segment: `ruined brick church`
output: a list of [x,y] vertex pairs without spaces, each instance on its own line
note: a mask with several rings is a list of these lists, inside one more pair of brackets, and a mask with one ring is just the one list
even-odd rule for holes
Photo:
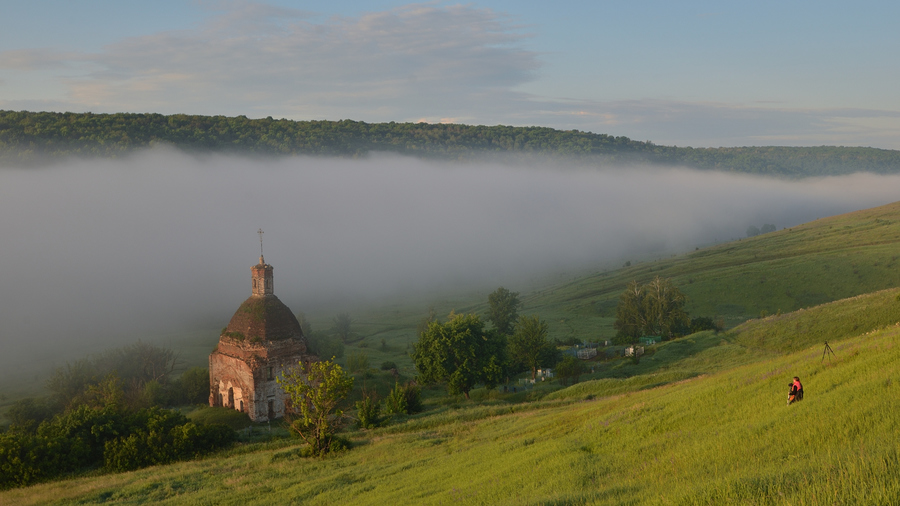
[[209,357],[210,387],[209,406],[222,406],[245,412],[255,422],[272,420],[283,416],[287,397],[276,380],[281,372],[300,363],[318,360],[309,351],[299,323],[289,308],[274,295],[273,282],[273,267],[264,261],[264,257],[260,255],[259,264],[252,267],[252,295],[237,309],[226,328],[221,333],[217,347]]

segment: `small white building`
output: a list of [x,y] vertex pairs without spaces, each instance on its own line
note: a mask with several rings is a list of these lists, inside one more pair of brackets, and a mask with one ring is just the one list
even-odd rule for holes
[[597,348],[583,348],[576,351],[576,358],[584,360],[588,360],[597,356]]
[[543,369],[538,369],[536,372],[536,377],[541,379],[542,382],[545,379],[549,379],[554,377],[554,374],[550,368],[547,368]]
[[644,347],[635,345],[632,345],[625,348],[624,352],[627,357],[635,356],[638,357],[642,356],[644,353]]

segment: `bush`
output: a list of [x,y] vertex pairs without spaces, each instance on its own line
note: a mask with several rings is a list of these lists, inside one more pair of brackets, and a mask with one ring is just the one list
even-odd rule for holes
[[180,413],[154,408],[129,413],[117,405],[109,405],[99,409],[81,405],[64,415],[59,415],[41,424],[35,433],[19,430],[14,430],[0,435],[0,488],[26,485],[66,474],[92,469],[101,465],[109,471],[127,470],[194,457],[224,446],[235,439],[235,432],[222,425],[200,425],[190,422]]
[[26,398],[15,402],[8,410],[6,415],[12,424],[18,427],[36,429],[37,425],[53,416],[53,409],[47,402],[41,399],[30,398]]
[[209,372],[208,368],[200,367],[192,367],[184,372],[179,378],[174,381],[170,387],[170,391],[169,402],[174,405],[187,404],[207,404],[210,389],[209,382]]
[[395,382],[395,386],[386,399],[386,412],[390,414],[412,414],[422,411],[421,394],[419,386],[413,382],[408,382],[403,385]]
[[368,369],[369,365],[369,360],[368,355],[361,353],[354,353],[349,356],[347,360],[347,367],[352,373],[356,373],[364,371]]
[[236,435],[234,431],[223,425],[200,425],[190,422],[179,413],[152,408],[137,413],[134,417],[136,430],[126,437],[119,438],[106,442],[103,457],[105,469],[112,471],[124,471],[196,457],[214,450],[234,441]]
[[394,388],[388,395],[385,401],[386,403],[386,413],[391,414],[408,414],[408,405],[406,396],[402,386],[398,383],[396,383]]
[[396,363],[392,361],[385,361],[380,366],[381,370],[383,370],[388,371],[392,369],[399,370],[399,369]]
[[381,420],[381,406],[375,394],[364,393],[363,399],[354,403],[357,410],[357,418],[360,427],[366,429],[377,427]]

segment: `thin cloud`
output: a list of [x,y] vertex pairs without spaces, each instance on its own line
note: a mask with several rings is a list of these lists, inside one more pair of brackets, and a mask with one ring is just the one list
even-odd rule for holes
[[306,20],[308,13],[243,3],[238,9],[218,15],[198,30],[166,32],[123,40],[98,54],[83,56],[100,69],[66,81],[75,102],[100,106],[107,110],[147,110],[174,112],[274,114],[280,116],[321,117],[369,117],[376,113],[382,117],[406,118],[415,110],[442,118],[472,102],[477,104],[497,90],[505,91],[532,78],[538,66],[535,54],[518,47],[525,36],[505,17],[492,11],[465,6],[438,7],[427,5],[414,5],[352,18],[335,18],[317,23]]

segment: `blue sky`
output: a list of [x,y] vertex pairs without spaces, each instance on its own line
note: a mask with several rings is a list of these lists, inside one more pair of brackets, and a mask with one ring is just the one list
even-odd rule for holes
[[766,1],[755,2],[587,1],[532,2],[488,0],[470,3],[378,1],[333,2],[284,0],[263,2],[220,1],[0,0],[0,108],[20,110],[217,114],[300,119],[350,119],[366,121],[416,121],[549,126],[590,131],[685,146],[796,145],[854,145],[900,149],[900,4],[894,2]]

